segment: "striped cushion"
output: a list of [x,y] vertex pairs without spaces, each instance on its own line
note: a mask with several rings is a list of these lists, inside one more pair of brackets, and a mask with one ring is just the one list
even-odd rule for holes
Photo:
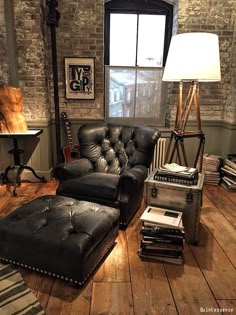
[[3,315],[15,314],[19,315],[28,314],[45,314],[45,313],[40,304],[31,291],[27,286],[22,277],[20,273],[9,264],[0,264],[0,314]]

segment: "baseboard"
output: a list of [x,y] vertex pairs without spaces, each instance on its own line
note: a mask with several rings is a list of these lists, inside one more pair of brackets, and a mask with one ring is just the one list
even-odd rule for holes
[[[21,179],[24,180],[32,182],[40,182],[40,179],[36,178],[31,171],[25,169],[21,175]],[[39,171],[35,170],[36,174],[40,177],[45,177],[43,178],[47,181],[50,181],[52,179],[53,175],[52,168],[50,170],[46,171]],[[1,170],[3,171],[0,171],[0,174],[4,174],[5,170]],[[10,176],[11,176],[11,174],[7,174]],[[11,172],[10,170],[9,172]]]
[[[28,170],[24,170],[21,176],[22,181],[23,180],[26,180],[32,182],[36,182],[41,181],[35,177],[32,172]],[[53,176],[52,175],[52,169],[53,171],[52,167],[50,170],[46,171],[39,171],[35,170],[36,174],[40,177],[44,177],[46,181],[50,181],[51,180]]]

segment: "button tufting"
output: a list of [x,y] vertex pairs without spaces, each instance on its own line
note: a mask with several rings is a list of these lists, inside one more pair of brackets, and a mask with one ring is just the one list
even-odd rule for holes
[[76,234],[77,232],[74,227],[72,227],[69,232],[69,234]]
[[[101,253],[101,247],[97,250],[97,245],[101,246],[104,237],[111,231],[111,224],[114,235],[111,238],[115,237],[118,230],[119,222],[119,210],[84,201],[74,201],[68,204],[67,197],[54,196],[55,202],[50,201],[50,207],[44,206],[42,201],[33,200],[32,212],[29,211],[24,217],[24,221],[21,226],[24,230],[24,248],[22,248],[22,261],[18,256],[19,262],[16,261],[16,257],[14,257],[13,263],[41,273],[51,275],[57,278],[64,279],[73,283],[84,283],[88,276],[93,270],[92,265],[97,265],[102,257],[100,257]],[[51,212],[48,216],[49,221],[44,221],[45,212],[46,207]],[[93,254],[88,258],[86,252],[91,250]],[[19,232],[9,228],[9,233],[14,233]],[[31,222],[35,219],[32,225],[26,225],[27,222]],[[81,270],[77,267],[81,260]],[[43,196],[46,200],[41,197],[45,203],[49,201]],[[102,250],[106,249],[107,245],[106,243]],[[44,228],[51,225],[51,229]],[[75,234],[74,236],[68,237],[70,234]],[[68,264],[73,267],[68,269]],[[68,238],[63,242],[66,235]],[[87,259],[92,260],[87,263]],[[40,225],[39,222],[45,222]],[[0,235],[1,233],[1,224],[0,226]],[[82,260],[86,257],[86,261]],[[113,219],[114,223],[111,223]]]

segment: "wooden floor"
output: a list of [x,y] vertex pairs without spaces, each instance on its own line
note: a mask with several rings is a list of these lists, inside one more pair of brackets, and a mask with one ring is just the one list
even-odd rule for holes
[[[236,200],[236,193],[230,193],[221,187],[205,186],[204,191],[203,206],[201,214],[200,239],[198,246],[186,245],[184,251],[185,261],[184,265],[170,265],[152,261],[146,262],[141,261],[137,254],[140,238],[140,215],[144,207],[142,207],[132,221],[126,231],[120,231],[116,246],[84,288],[80,289],[73,287],[62,281],[21,269],[20,270],[26,282],[35,294],[48,315],[67,315],[71,314],[80,315],[134,314],[139,315],[178,314],[183,315],[204,314],[220,314],[219,309],[225,309],[221,314],[236,314]],[[10,191],[6,192],[6,186],[0,187],[0,218],[6,215],[22,204],[41,195],[48,194],[55,194],[56,182],[52,181],[45,184],[33,184],[25,183],[17,189],[18,197],[11,197]]]

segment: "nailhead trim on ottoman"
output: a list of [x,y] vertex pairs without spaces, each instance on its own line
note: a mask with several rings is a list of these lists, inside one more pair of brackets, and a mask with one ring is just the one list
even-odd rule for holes
[[25,204],[4,218],[0,220],[0,260],[4,262],[11,263],[39,272],[71,282],[78,285],[83,285],[102,259],[113,245],[118,233],[119,223],[119,210],[117,209],[85,201],[80,201],[70,198],[62,196],[46,195]]

